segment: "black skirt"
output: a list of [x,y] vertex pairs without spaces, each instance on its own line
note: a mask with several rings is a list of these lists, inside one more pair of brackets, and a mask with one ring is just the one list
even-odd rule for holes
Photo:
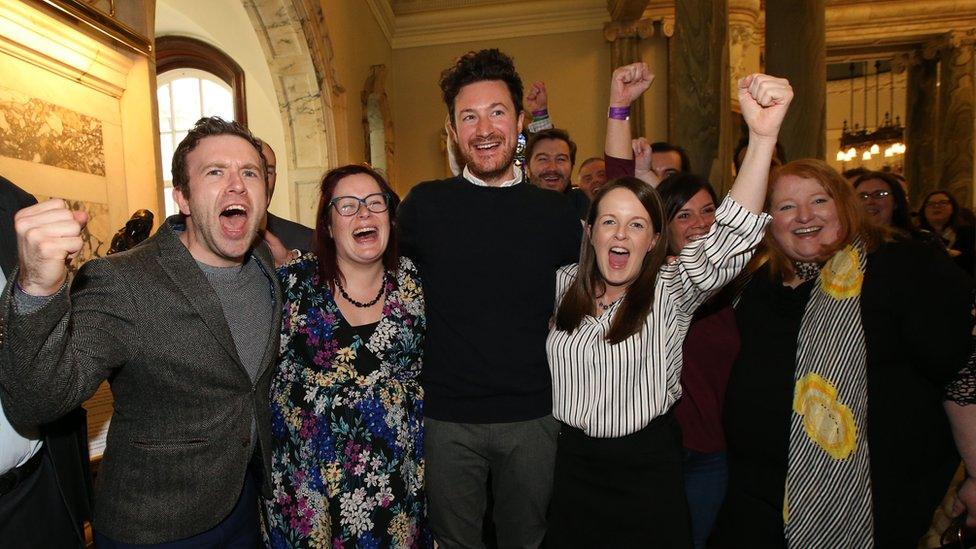
[[681,434],[676,421],[670,413],[654,420],[640,431],[620,438],[592,438],[576,428],[563,424],[559,434],[555,465],[554,486],[545,547],[556,549],[571,548],[688,548],[692,547],[689,515],[684,490],[682,471]]

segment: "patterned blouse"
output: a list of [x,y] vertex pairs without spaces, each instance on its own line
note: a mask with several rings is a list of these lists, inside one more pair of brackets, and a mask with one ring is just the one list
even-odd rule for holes
[[273,498],[266,502],[266,526],[270,547],[431,547],[425,507],[423,441],[423,393],[418,378],[426,328],[423,293],[413,264],[403,257],[394,276],[388,276],[382,319],[375,325],[353,327],[348,325],[327,286],[320,285],[316,255],[307,253],[278,270],[285,297],[279,365],[271,384],[273,452],[272,472]]

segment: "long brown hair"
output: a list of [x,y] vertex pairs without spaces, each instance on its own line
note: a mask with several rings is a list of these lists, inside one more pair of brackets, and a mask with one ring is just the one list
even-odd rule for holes
[[[823,260],[829,259],[839,250],[849,245],[858,237],[862,238],[866,251],[872,251],[889,238],[889,231],[867,220],[853,186],[839,173],[822,160],[809,158],[795,160],[777,168],[773,171],[767,193],[765,210],[771,214],[771,201],[774,190],[784,176],[792,175],[796,177],[815,180],[833,200],[836,205],[841,232],[841,238],[835,243],[824,248],[819,258]],[[776,240],[771,229],[766,231],[765,242],[767,247],[771,276],[777,280],[785,280],[792,277],[794,273],[793,263]]]
[[589,237],[598,214],[600,204],[609,191],[620,188],[628,190],[636,196],[650,216],[652,227],[659,234],[653,249],[645,255],[641,269],[636,278],[627,289],[623,301],[612,319],[605,338],[611,344],[615,344],[640,331],[653,304],[655,285],[660,268],[666,258],[668,243],[667,224],[664,220],[663,208],[660,197],[653,187],[635,177],[623,177],[615,180],[600,188],[595,194],[586,219],[588,237],[582,248],[576,279],[571,284],[557,309],[554,326],[560,331],[573,332],[578,328],[585,316],[592,313],[595,300],[605,288],[605,283],[596,263],[596,252]]
[[330,232],[331,208],[330,204],[338,184],[343,179],[354,174],[365,174],[374,179],[382,192],[388,194],[388,212],[391,234],[382,259],[386,271],[394,271],[398,261],[398,254],[395,235],[395,214],[400,201],[396,193],[379,173],[365,165],[351,164],[330,170],[324,176],[321,183],[321,190],[312,245],[313,250],[318,258],[318,268],[321,286],[330,286],[335,280],[346,279],[338,266],[336,244]]

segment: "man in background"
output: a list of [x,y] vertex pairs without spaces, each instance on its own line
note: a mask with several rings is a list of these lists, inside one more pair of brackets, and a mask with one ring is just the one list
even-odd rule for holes
[[[12,426],[0,401],[0,545],[54,548],[85,547],[84,522],[91,519],[91,483],[85,410],[79,407],[54,422],[39,426]],[[21,209],[36,204],[35,198],[4,178],[0,178],[0,285],[5,285],[18,263],[17,243],[14,228],[14,214]],[[0,329],[0,339],[5,337]]]
[[[268,211],[267,215],[266,230],[276,236],[288,250],[310,251],[312,239],[313,230],[307,226],[279,217]],[[267,164],[266,176],[268,187],[268,196],[269,204],[275,189],[276,181],[276,157],[275,153],[268,143],[262,140],[262,152]]]
[[572,204],[580,219],[584,219],[589,208],[589,199],[581,189],[571,187],[571,178],[575,162],[577,146],[570,138],[568,132],[561,129],[551,128],[532,134],[527,141],[525,152],[528,170],[527,175],[533,185],[563,194]]

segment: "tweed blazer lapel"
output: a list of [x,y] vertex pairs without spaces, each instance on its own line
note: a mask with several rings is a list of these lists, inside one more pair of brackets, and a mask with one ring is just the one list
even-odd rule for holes
[[261,378],[269,367],[276,364],[279,348],[282,314],[282,307],[283,295],[280,282],[275,274],[272,255],[266,243],[261,242],[253,249],[253,257],[256,258],[264,273],[268,276],[274,301],[271,333],[268,339],[268,343],[262,358],[261,367],[257,375],[257,379]]
[[178,223],[174,216],[167,219],[160,228],[155,240],[159,250],[158,262],[163,270],[180,290],[189,304],[202,318],[214,337],[238,365],[245,376],[249,376],[240,358],[218,296],[190,253],[171,226],[172,221]]

